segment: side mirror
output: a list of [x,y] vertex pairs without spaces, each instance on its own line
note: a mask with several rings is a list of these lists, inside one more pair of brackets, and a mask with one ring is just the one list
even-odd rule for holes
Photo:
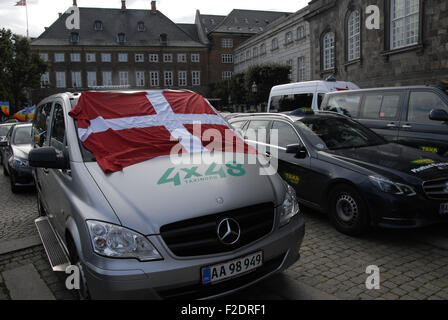
[[434,109],[430,111],[429,117],[431,120],[440,121],[448,121],[448,112],[442,109]]
[[40,148],[34,149],[29,152],[29,162],[31,167],[40,168],[68,169],[70,168],[69,164],[68,157],[64,152],[63,155],[58,155],[56,149],[52,147],[44,147]]
[[0,147],[7,147],[8,145],[8,141],[6,140],[1,140],[0,143]]
[[307,150],[306,149],[303,145],[299,144],[291,144],[286,147],[286,153],[291,154],[295,154],[295,157],[301,159],[302,159],[306,158],[307,154]]

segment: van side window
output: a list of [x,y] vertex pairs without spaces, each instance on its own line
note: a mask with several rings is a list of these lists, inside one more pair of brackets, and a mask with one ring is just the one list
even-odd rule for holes
[[359,113],[361,99],[361,95],[334,95],[330,97],[330,98],[325,109],[329,111],[336,112],[348,116],[356,118],[358,117]]
[[50,145],[60,151],[62,151],[64,147],[65,130],[64,115],[62,106],[59,104],[55,104],[55,109],[54,107],[52,126],[51,132]]
[[51,108],[52,103],[48,103],[42,105],[38,107],[37,113],[34,121],[33,128],[33,132],[32,134],[34,138],[34,142],[36,146],[42,147],[46,143],[47,137],[47,132],[49,125],[50,116]]
[[442,109],[448,112],[448,107],[438,95],[432,92],[411,92],[410,97],[409,103],[408,120],[410,122],[414,122],[431,124],[435,124],[435,122],[429,119],[429,114],[431,110],[436,109]]
[[294,94],[279,96],[275,96],[271,98],[270,110],[272,111],[277,110],[277,112],[286,112],[295,110],[301,108],[312,108],[313,97],[313,93],[305,93],[303,94]]
[[270,121],[268,120],[264,121],[262,120],[260,121],[251,121],[249,125],[245,135],[247,136],[248,140],[256,141],[264,143],[266,143],[268,126]]
[[285,148],[291,144],[295,144],[299,143],[299,139],[295,131],[292,126],[287,123],[279,121],[275,121],[270,132],[270,144]]
[[368,94],[365,99],[363,111],[361,118],[381,120],[393,120],[397,118],[399,109],[400,98],[400,94],[390,94],[386,95],[376,94]]

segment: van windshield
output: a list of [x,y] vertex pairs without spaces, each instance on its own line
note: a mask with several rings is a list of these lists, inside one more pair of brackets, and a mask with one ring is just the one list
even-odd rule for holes
[[302,94],[294,94],[275,96],[271,97],[270,106],[270,112],[286,112],[293,111],[300,108],[312,108],[313,97],[313,93],[306,93]]

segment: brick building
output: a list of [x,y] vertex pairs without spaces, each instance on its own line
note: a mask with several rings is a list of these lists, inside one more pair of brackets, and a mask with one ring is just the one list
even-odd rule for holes
[[135,10],[126,8],[126,1],[122,1],[122,9],[80,8],[81,24],[79,30],[68,30],[65,25],[68,14],[63,14],[42,34],[31,43],[33,50],[38,51],[43,59],[49,62],[50,67],[47,73],[42,76],[42,89],[33,91],[33,102],[54,93],[72,90],[82,90],[99,86],[123,86],[135,89],[179,88],[193,90],[206,95],[208,88],[208,46],[200,41],[196,24],[176,24],[156,9],[156,2],[152,0],[151,7],[146,10]]
[[[312,79],[321,79],[333,74],[340,80],[352,81],[363,87],[427,84],[437,84],[441,80],[448,79],[448,2],[443,0],[314,0],[308,4],[309,13],[305,17],[310,24],[311,54],[313,58],[312,73]],[[366,19],[371,15],[365,13],[368,5],[376,5],[380,10],[380,29],[369,30],[366,26]]]

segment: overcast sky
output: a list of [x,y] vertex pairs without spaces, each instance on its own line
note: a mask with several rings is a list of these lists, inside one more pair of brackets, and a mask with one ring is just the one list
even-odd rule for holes
[[[194,17],[197,8],[201,13],[206,14],[226,15],[233,9],[271,10],[276,11],[294,12],[306,6],[309,0],[227,0],[223,1],[209,0],[157,0],[157,9],[162,12],[168,17],[175,22],[182,23],[194,23]],[[28,4],[29,32],[31,37],[37,37],[44,31],[44,27],[50,26],[58,17],[58,13],[66,11],[72,4],[72,0],[27,0]],[[25,7],[13,5],[20,0],[0,0],[0,28],[5,28],[10,29],[15,33],[26,35],[26,12]],[[78,7],[90,7],[121,8],[121,0],[78,0]],[[149,9],[151,0],[126,0],[127,7],[133,9]]]

